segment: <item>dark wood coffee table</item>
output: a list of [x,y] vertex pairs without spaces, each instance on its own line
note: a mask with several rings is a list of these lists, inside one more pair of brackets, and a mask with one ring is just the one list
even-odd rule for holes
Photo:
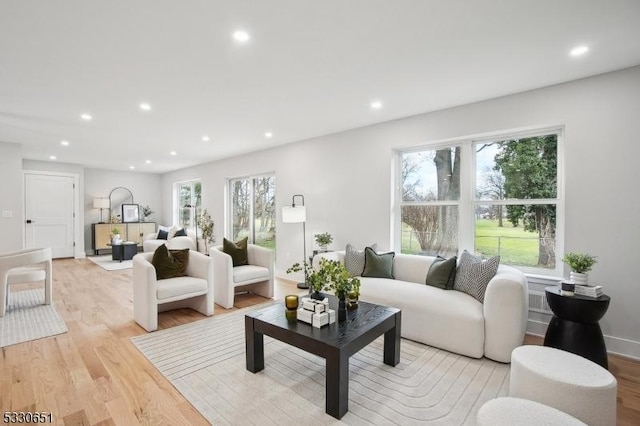
[[[279,304],[246,314],[245,319],[246,351],[246,369],[254,373],[264,370],[264,350],[263,337],[266,335],[326,359],[326,413],[340,419],[348,410],[349,376],[349,358],[384,333],[384,351],[383,360],[386,365],[396,366],[400,359],[400,351],[401,311],[396,308],[382,306],[360,301],[358,309],[347,312],[347,320],[317,328],[301,321],[289,322],[285,319],[284,304]],[[329,306],[337,311],[337,299],[331,298]]]

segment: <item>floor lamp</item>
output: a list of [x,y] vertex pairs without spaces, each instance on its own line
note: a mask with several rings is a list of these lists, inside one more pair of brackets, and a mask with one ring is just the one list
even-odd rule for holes
[[[284,206],[282,210],[282,217],[283,223],[302,223],[303,227],[303,265],[307,262],[306,247],[306,229],[305,225],[306,219],[306,208],[304,204],[304,195],[297,194],[292,197],[292,206]],[[296,284],[299,289],[307,289],[309,288],[306,282],[307,277],[305,267],[305,282]],[[296,197],[302,198],[302,204],[297,206],[295,202]]]

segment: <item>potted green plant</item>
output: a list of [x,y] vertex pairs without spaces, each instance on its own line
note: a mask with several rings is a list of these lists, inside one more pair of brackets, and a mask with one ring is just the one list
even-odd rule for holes
[[214,223],[211,217],[205,208],[201,213],[198,218],[198,227],[200,228],[201,232],[205,245],[205,253],[208,253],[208,243],[212,243],[215,242],[214,233]]
[[327,270],[321,267],[319,270],[315,270],[311,264],[305,261],[301,264],[297,262],[285,271],[288,274],[304,271],[305,283],[309,288],[311,293],[310,297],[314,299],[320,300],[324,299],[324,295],[320,292],[324,290],[328,283]]
[[111,230],[111,241],[112,245],[115,244],[119,244],[121,241],[120,231],[118,227],[112,227]]
[[567,264],[571,271],[570,276],[571,281],[577,284],[587,285],[588,281],[587,271],[588,273],[596,263],[596,257],[586,253],[569,252],[564,254],[562,261]]
[[314,237],[315,241],[323,252],[327,250],[327,246],[332,243],[333,239],[333,237],[328,232],[324,232],[324,233],[315,234]]

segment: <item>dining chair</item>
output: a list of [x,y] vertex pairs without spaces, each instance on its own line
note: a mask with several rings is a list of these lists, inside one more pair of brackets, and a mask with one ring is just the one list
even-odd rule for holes
[[45,248],[38,248],[28,249],[10,252],[0,253],[0,317],[4,316],[8,307],[9,297],[9,285],[14,284],[44,281],[45,304],[51,304],[52,294],[52,251],[50,247]]

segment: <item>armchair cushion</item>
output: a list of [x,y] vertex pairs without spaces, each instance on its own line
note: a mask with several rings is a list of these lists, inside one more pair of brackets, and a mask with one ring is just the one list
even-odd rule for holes
[[269,268],[253,265],[242,265],[233,269],[233,279],[234,283],[238,283],[246,281],[253,280],[260,278],[268,279],[270,274]]
[[186,276],[183,276],[161,281],[157,283],[157,296],[158,300],[170,299],[175,297],[192,293],[196,293],[200,294],[207,291],[207,281],[204,279]]
[[223,239],[223,252],[229,255],[232,259],[232,264],[234,268],[240,266],[247,265],[249,264],[247,247],[248,241],[248,237],[243,238],[245,239],[240,240],[235,243],[224,238]]
[[163,244],[157,248],[153,255],[152,262],[151,262],[156,271],[156,279],[161,280],[171,278],[182,277],[187,275],[186,270],[188,265],[189,255],[189,249],[175,250],[170,250]]

